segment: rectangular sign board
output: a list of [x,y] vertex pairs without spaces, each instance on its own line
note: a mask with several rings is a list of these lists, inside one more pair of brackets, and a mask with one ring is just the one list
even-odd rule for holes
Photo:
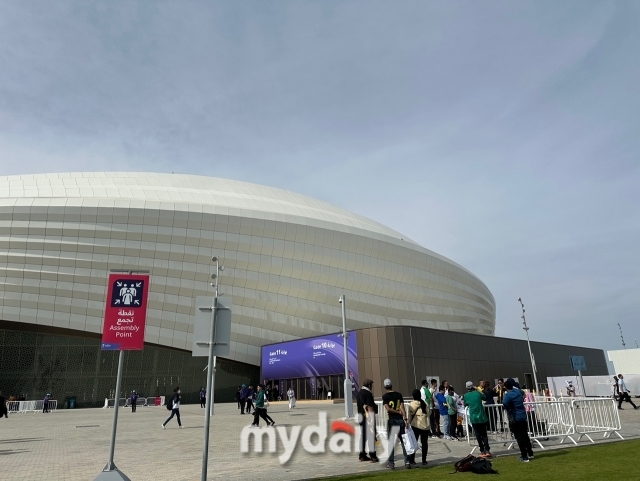
[[144,346],[148,291],[150,279],[148,275],[112,273],[109,276],[101,346],[101,350],[142,350]]
[[[210,339],[210,332],[212,320],[212,313],[213,297],[201,296],[196,297],[192,353],[192,357],[208,357],[209,353],[209,348],[208,343]],[[223,296],[218,298],[218,306],[216,318],[214,337],[214,356],[230,356],[230,347],[232,307],[232,297]]]
[[[315,383],[316,376],[337,375],[344,374],[344,339],[340,333],[334,333],[315,337],[262,346],[261,351],[261,379],[313,378]],[[357,392],[360,388],[359,383],[356,332],[350,332],[348,337],[347,346],[348,363],[350,378]],[[311,385],[313,392],[315,385]]]
[[571,365],[573,370],[576,371],[586,371],[587,369],[585,360],[583,356],[570,356]]

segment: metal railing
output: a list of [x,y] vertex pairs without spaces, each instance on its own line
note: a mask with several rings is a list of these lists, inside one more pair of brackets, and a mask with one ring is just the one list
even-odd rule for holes
[[603,433],[603,438],[608,438],[612,434],[616,434],[620,439],[624,439],[620,434],[621,424],[617,407],[614,399],[598,398],[600,399],[587,398],[583,399],[574,399],[570,400],[572,409],[575,429],[575,433],[579,435],[578,442],[584,437],[594,442],[590,435],[591,434]]
[[[44,410],[44,400],[39,400],[35,401],[31,400],[32,401],[11,401],[7,402],[7,407],[8,413],[18,413],[41,412]],[[48,411],[55,411],[57,408],[57,400],[48,400]]]
[[[160,400],[160,405],[156,404],[156,399],[159,397],[139,397],[137,401],[137,407],[158,406],[164,406],[165,396],[159,396]],[[119,407],[131,407],[131,398],[129,397],[127,398],[119,398]],[[113,408],[115,405],[115,399],[105,398],[105,402],[103,408]]]

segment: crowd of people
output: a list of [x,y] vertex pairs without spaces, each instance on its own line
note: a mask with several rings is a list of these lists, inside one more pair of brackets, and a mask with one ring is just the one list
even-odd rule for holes
[[[387,435],[390,439],[393,432],[402,437],[410,427],[421,448],[422,465],[427,465],[429,438],[459,441],[464,437],[464,422],[468,423],[467,429],[476,437],[481,458],[492,458],[488,433],[504,431],[504,422],[508,423],[511,432],[520,449],[520,462],[529,462],[534,456],[528,432],[528,414],[524,404],[530,394],[523,391],[514,379],[500,379],[494,388],[487,380],[480,380],[475,384],[469,380],[465,386],[465,393],[461,395],[446,380],[440,384],[433,378],[429,384],[425,379],[421,387],[413,390],[412,399],[406,408],[402,394],[394,390],[391,379],[384,379],[383,384],[385,391],[382,397],[382,405],[387,415]],[[359,460],[363,462],[380,462],[375,452],[377,407],[372,392],[373,381],[366,378],[356,398],[361,430]],[[405,468],[416,467],[415,453],[408,454],[402,442]],[[386,467],[395,469],[394,452],[395,444],[391,439]],[[504,409],[492,409],[490,405],[501,404]],[[504,412],[508,419],[502,419]],[[468,417],[464,416],[468,409]]]

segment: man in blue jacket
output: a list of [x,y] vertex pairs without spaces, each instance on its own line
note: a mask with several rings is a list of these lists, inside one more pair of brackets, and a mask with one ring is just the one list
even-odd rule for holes
[[527,416],[523,401],[523,394],[521,390],[514,386],[514,380],[510,378],[503,383],[507,391],[503,399],[503,405],[507,413],[511,430],[515,437],[521,452],[521,456],[518,461],[525,462],[529,462],[529,459],[534,459],[534,454],[532,450],[532,445],[528,433],[528,429]]
[[240,396],[240,402],[241,414],[245,414],[245,408],[247,400],[248,390],[248,389],[244,383],[241,388],[239,398]]

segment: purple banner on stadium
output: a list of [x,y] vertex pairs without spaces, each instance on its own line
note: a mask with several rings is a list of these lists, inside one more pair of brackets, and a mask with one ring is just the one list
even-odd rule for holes
[[[285,342],[262,347],[262,379],[280,379],[303,378],[331,375],[339,375],[344,373],[344,347],[342,335],[337,334],[329,334],[321,336]],[[356,333],[350,331],[348,339],[348,360],[350,376],[355,385],[356,390],[359,389],[358,376]]]

